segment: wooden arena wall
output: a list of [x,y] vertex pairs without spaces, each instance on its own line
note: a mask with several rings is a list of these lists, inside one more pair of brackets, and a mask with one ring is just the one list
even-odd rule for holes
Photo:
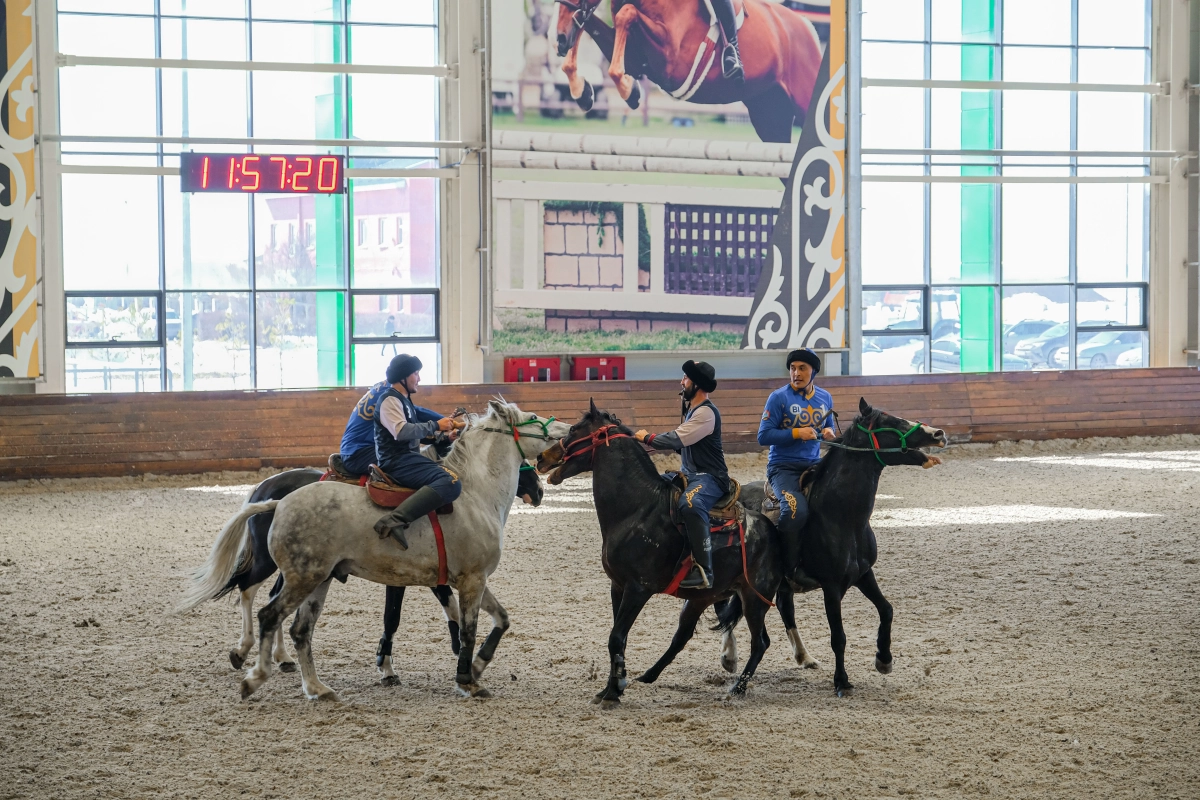
[[[159,394],[0,396],[0,480],[35,478],[181,473],[319,465],[338,447],[345,422],[363,389],[204,392]],[[1200,372],[1189,369],[1143,369],[1137,370],[971,374],[877,377],[823,377],[819,383],[831,392],[844,425],[855,415],[860,396],[894,414],[940,426],[958,442],[1200,433]],[[419,403],[442,411],[461,405],[479,411],[498,392],[527,409],[574,422],[593,396],[598,406],[617,413],[626,424],[653,430],[670,429],[680,419],[677,381],[422,386]],[[723,380],[714,396],[721,410],[727,451],[757,450],[756,433],[766,395],[784,382],[780,380]]]

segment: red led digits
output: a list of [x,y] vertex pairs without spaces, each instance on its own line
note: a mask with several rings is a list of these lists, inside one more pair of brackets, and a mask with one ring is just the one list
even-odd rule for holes
[[[321,192],[331,192],[336,189],[338,176],[338,159],[333,157],[321,157],[318,165],[317,186],[317,190]],[[326,167],[329,167],[329,178],[328,183],[325,182],[326,172]]]
[[311,157],[301,156],[296,159],[297,163],[303,162],[307,162],[304,170],[302,171],[297,167],[292,180],[292,191],[303,192],[311,191],[309,185],[301,185],[299,181],[300,177],[311,177],[313,160]]
[[271,156],[269,160],[273,163],[278,162],[280,166],[279,181],[279,187],[282,191],[287,189],[286,182],[287,162],[287,158],[283,156]]
[[237,161],[236,157],[231,157],[228,172],[228,186],[227,188],[232,190],[234,187],[234,172]]
[[201,188],[206,190],[208,187],[208,176],[210,159],[207,155],[203,157],[202,167]]
[[260,183],[260,175],[259,171],[251,166],[252,163],[256,165],[260,158],[257,154],[243,157],[241,169],[243,174],[249,176],[253,176],[254,181],[253,185],[246,184],[241,187],[242,191],[253,192],[258,190]]

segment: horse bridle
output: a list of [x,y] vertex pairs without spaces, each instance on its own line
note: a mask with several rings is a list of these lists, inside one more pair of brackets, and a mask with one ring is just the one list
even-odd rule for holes
[[586,0],[579,0],[579,2],[572,2],[572,0],[556,0],[556,2],[573,11],[572,18],[573,23],[579,31],[582,31],[587,23],[594,14],[599,5],[598,2],[590,7],[586,4]]
[[[620,427],[616,424],[609,424],[600,427],[595,430],[568,443],[564,447],[564,457],[558,466],[564,465],[567,461],[585,454],[590,454],[594,457],[595,450],[602,444],[608,447],[612,439],[629,438],[635,438],[630,434],[620,432],[612,433],[612,429]],[[581,449],[571,452],[579,444],[586,444]]]
[[528,425],[539,425],[543,431],[541,435],[534,433],[524,433],[525,438],[538,439],[549,441],[554,439],[548,432],[549,425],[557,419],[553,416],[544,421],[540,420],[536,417],[532,419],[518,423],[509,422],[508,430],[483,427],[484,431],[508,434],[512,436],[514,442],[523,461],[528,461],[527,457],[524,453],[520,443],[521,433],[518,429]]
[[[851,451],[864,452],[872,452],[882,466],[887,466],[879,454],[891,452],[907,453],[911,449],[908,445],[907,438],[924,424],[918,421],[907,431],[902,431],[897,428],[887,427],[875,428],[867,426],[863,426],[861,422],[855,424],[855,428],[867,434],[872,445],[871,447],[855,447],[836,442],[823,442],[829,446]],[[886,448],[880,447],[876,433],[890,433],[897,434],[900,441],[900,447]]]

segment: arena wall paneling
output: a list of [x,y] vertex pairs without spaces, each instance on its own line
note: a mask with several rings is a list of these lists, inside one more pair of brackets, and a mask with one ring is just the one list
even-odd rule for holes
[[[0,480],[208,472],[322,465],[340,441],[344,424],[363,389],[207,392],[162,394],[0,396]],[[859,396],[893,414],[942,427],[956,443],[1112,436],[1200,434],[1200,372],[1183,368],[1129,370],[823,378],[845,425],[856,414]],[[417,402],[447,412],[459,405],[482,412],[490,399],[500,395],[524,408],[574,422],[592,400],[635,429],[667,430],[679,421],[678,382],[671,381],[606,381],[517,384],[444,385],[423,387]],[[726,448],[731,452],[758,450],[756,435],[765,397],[784,382],[780,379],[723,380],[713,398],[722,410]]]

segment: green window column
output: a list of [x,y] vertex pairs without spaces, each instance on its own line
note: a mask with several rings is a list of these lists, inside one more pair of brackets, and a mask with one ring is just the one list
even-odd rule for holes
[[[346,337],[346,295],[342,292],[318,292],[316,296],[316,325],[318,381],[321,386],[342,386],[347,384]],[[314,196],[315,260],[317,286],[337,286],[343,283],[345,271],[345,195]],[[345,80],[344,76],[329,76],[330,92],[316,97],[316,138],[340,138],[344,136]],[[334,63],[344,62],[341,29],[333,25],[330,32],[329,53],[317,53],[317,62],[331,55]]]

